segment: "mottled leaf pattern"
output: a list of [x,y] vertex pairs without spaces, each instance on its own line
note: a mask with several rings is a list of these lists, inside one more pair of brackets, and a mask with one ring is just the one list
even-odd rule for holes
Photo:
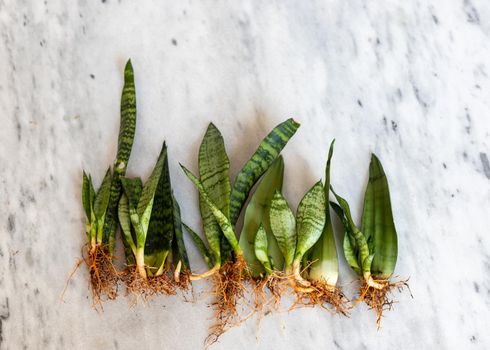
[[280,192],[276,191],[272,199],[270,209],[270,223],[272,232],[276,239],[285,261],[285,265],[286,269],[291,267],[294,257],[297,239],[296,234],[296,223],[294,215],[285,199]]
[[306,252],[308,250],[314,245],[321,236],[325,222],[326,203],[323,186],[321,181],[319,181],[305,194],[298,207],[296,218],[296,222],[297,242],[295,256],[295,260],[301,259]]
[[130,60],[126,64],[124,72],[124,85],[121,98],[121,116],[117,155],[113,171],[113,177],[111,185],[110,196],[104,223],[103,232],[103,242],[108,246],[111,254],[114,248],[116,228],[117,228],[117,208],[121,194],[122,189],[120,180],[125,174],[132,147],[136,124],[136,100],[133,69]]
[[300,126],[294,119],[289,119],[284,122],[276,126],[263,140],[256,151],[239,172],[234,182],[231,195],[230,220],[233,226],[236,224],[242,208],[246,200],[251,189],[257,181],[279,155],[281,151]]
[[273,270],[268,255],[268,249],[267,234],[263,226],[260,225],[255,236],[254,247],[255,256],[265,269],[266,272],[269,273]]

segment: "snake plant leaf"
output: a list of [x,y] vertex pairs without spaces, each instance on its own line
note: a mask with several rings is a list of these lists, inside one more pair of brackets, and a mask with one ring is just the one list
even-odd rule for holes
[[297,242],[295,254],[295,260],[301,260],[303,256],[318,240],[322,234],[325,223],[326,203],[322,181],[319,181],[306,193],[298,206],[296,218],[296,222]]
[[150,218],[152,211],[155,194],[156,192],[167,156],[167,150],[166,145],[164,142],[160,154],[153,170],[149,178],[144,186],[139,200],[137,209],[137,213],[143,225],[147,229],[149,224]]
[[395,268],[397,257],[397,235],[394,223],[388,184],[387,178],[380,161],[373,153],[372,155],[369,170],[369,179],[364,199],[364,206],[362,218],[362,231],[370,244],[371,250],[374,254],[371,269],[372,274],[380,278],[389,278],[393,273]]
[[140,199],[143,187],[142,182],[140,178],[121,178],[122,185],[124,192],[128,199],[128,207],[136,210]]
[[[209,198],[226,217],[229,218],[231,185],[229,175],[230,162],[226,152],[223,137],[220,132],[213,123],[210,123],[207,129],[200,146],[198,159],[200,180]],[[223,242],[220,227],[215,218],[212,211],[200,194],[200,208],[204,231],[206,237],[216,260],[221,262],[221,250],[227,251],[231,248]]]
[[357,253],[354,249],[350,241],[349,237],[347,233],[345,233],[343,243],[343,249],[346,260],[351,268],[359,275],[362,275],[361,267],[360,266],[357,259]]
[[297,240],[296,231],[296,223],[294,215],[286,200],[279,191],[276,191],[271,201],[269,216],[270,214],[270,225],[272,232],[276,239],[279,247],[283,255],[286,269],[289,269],[293,263]]
[[90,223],[92,214],[95,195],[95,192],[91,178],[89,175],[88,176],[84,170],[83,172],[82,195],[82,201],[85,214],[88,222]]
[[98,220],[102,219],[105,215],[109,203],[110,195],[110,191],[112,179],[111,171],[110,167],[106,172],[105,176],[101,185],[96,195],[94,205],[94,211],[95,215]]
[[[324,280],[331,285],[335,285],[338,278],[338,259],[332,223],[328,203],[325,206],[325,223],[321,237],[312,249],[311,261],[313,261],[309,272],[309,277],[313,280]],[[324,190],[325,200],[328,201],[330,188],[330,167],[333,154],[334,144],[335,140],[333,140],[330,146],[325,173],[325,181]]]
[[355,240],[352,233],[350,231],[350,227],[346,218],[345,217],[343,209],[335,202],[330,202],[330,204],[341,221],[344,229],[343,248],[344,255],[349,265],[358,275],[362,275],[361,265],[358,261],[358,251]]
[[117,227],[117,214],[119,201],[122,191],[120,178],[125,175],[132,147],[135,132],[136,122],[136,99],[133,68],[129,59],[124,70],[124,84],[121,99],[121,116],[118,143],[118,149],[113,172],[114,172],[111,185],[110,196],[103,228],[103,235],[102,239],[104,243],[108,245],[110,251],[112,254],[115,244],[115,235]]
[[348,234],[353,238],[351,242],[354,251],[358,251],[357,257],[358,265],[363,269],[362,263],[368,260],[365,259],[370,255],[369,248],[366,239],[364,235],[358,228],[354,223],[352,217],[349,205],[347,201],[335,192],[331,185],[331,189],[335,196],[342,210],[343,217],[342,220],[345,220],[345,223],[348,227]]
[[211,268],[214,266],[214,261],[212,255],[207,247],[203,241],[197,233],[187,225],[185,223],[181,223],[185,229],[189,234],[196,247],[200,253],[207,265]]
[[257,259],[263,266],[268,275],[272,271],[272,267],[271,262],[268,255],[268,245],[267,234],[265,228],[261,225],[260,225],[255,236],[254,247],[254,251]]
[[173,201],[173,205],[174,213],[173,211],[174,223],[174,236],[172,240],[172,248],[174,260],[174,266],[181,260],[183,270],[190,270],[190,266],[188,257],[187,252],[184,241],[182,228],[181,213],[180,207],[175,197],[172,195]]
[[[145,264],[148,268],[150,274],[160,275],[163,271],[165,261],[171,249],[174,232],[174,205],[172,196],[171,183],[168,164],[167,148],[165,142],[162,147],[161,154],[153,173],[148,181],[150,184],[150,191],[146,193],[151,193],[152,181],[158,180],[154,193],[145,245]],[[138,208],[138,213],[144,222],[145,216],[148,211],[144,208],[152,201],[142,202],[145,194],[145,187]],[[152,178],[153,174],[159,178]]]
[[123,190],[123,194],[127,197],[128,201],[129,218],[135,234],[133,241],[135,242],[137,249],[144,247],[144,245],[146,238],[147,227],[143,227],[139,216],[137,212],[138,203],[139,203],[143,189],[143,185],[140,178],[135,178],[131,179],[127,178],[120,178]]
[[136,254],[136,245],[133,238],[131,228],[131,220],[129,212],[129,200],[127,194],[123,193],[120,200],[118,208],[118,216],[121,228],[122,238],[125,249],[125,255],[127,264],[130,265],[134,264],[134,257]]
[[242,208],[252,188],[257,181],[279,155],[281,151],[300,126],[301,125],[291,118],[278,125],[263,139],[258,148],[252,156],[246,163],[237,175],[232,188],[231,196],[230,219],[232,226],[236,224]]
[[260,225],[264,225],[264,229],[268,242],[268,253],[274,263],[274,268],[282,271],[284,263],[284,259],[274,236],[270,228],[270,218],[269,213],[270,203],[275,192],[282,190],[284,167],[284,161],[280,155],[270,167],[259,182],[255,191],[249,203],[246,207],[243,226],[239,241],[239,243],[244,253],[244,257],[248,264],[252,276],[256,277],[265,272],[263,266],[257,258],[254,249],[255,236]]
[[210,199],[205,190],[202,184],[196,176],[191,173],[188,169],[181,165],[182,168],[187,177],[192,181],[197,188],[201,196],[206,203],[210,208],[217,221],[220,226],[222,232],[225,236],[232,247],[236,255],[240,256],[243,254],[238,242],[232,226],[229,220],[217,207]]

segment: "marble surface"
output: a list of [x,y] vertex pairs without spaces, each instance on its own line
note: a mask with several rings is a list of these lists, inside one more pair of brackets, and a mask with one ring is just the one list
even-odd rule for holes
[[[303,125],[284,152],[286,164],[285,193],[294,208],[307,188],[322,176],[329,140],[337,139],[332,171],[333,183],[350,201],[357,219],[360,215],[370,153],[374,151],[381,158],[389,177],[399,240],[399,257],[396,274],[409,278],[414,299],[407,293],[398,294],[394,311],[386,313],[381,330],[376,330],[374,313],[362,305],[353,311],[350,319],[332,316],[322,310],[310,309],[267,315],[259,325],[253,320],[226,333],[213,349],[320,349],[490,349],[490,163],[490,5],[487,0],[429,1],[143,1],[26,1],[0,0],[0,315],[0,349],[201,349],[212,315],[205,295],[198,296],[199,303],[187,303],[178,298],[158,298],[149,304],[130,308],[125,298],[106,304],[103,314],[92,310],[85,268],[78,271],[68,287],[63,303],[59,296],[84,244],[84,218],[80,201],[81,169],[89,170],[98,184],[115,154],[119,120],[119,102],[124,61],[131,56],[135,70],[139,111],[136,138],[128,173],[147,177],[164,138],[170,146],[170,165],[176,196],[180,200],[185,220],[195,226],[199,224],[196,192],[177,166],[179,161],[196,171],[198,146],[208,121],[213,121],[224,133],[234,176],[268,130],[286,118],[293,116]],[[355,291],[354,276],[341,258],[341,281],[351,297]],[[193,247],[188,244],[193,268],[203,271],[204,265]],[[196,284],[197,293],[210,287],[204,282]]]

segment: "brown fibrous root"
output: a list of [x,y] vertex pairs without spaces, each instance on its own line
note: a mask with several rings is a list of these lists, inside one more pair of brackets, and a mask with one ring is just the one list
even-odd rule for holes
[[[285,276],[283,272],[279,271],[272,271],[270,274],[261,279],[251,280],[252,281],[254,297],[254,308],[255,312],[259,312],[263,310],[267,305],[272,305],[272,309],[277,309],[280,303],[282,293],[287,285],[288,280]],[[267,310],[268,312],[272,310]]]
[[149,276],[146,278],[142,277],[138,272],[135,266],[130,266],[125,270],[122,278],[126,285],[126,295],[135,297],[131,303],[136,304],[139,299],[141,299],[146,302],[156,295],[175,295],[175,287],[172,275],[166,270],[162,275],[156,276]]
[[394,290],[398,290],[400,292],[405,288],[407,288],[411,294],[407,279],[394,282],[387,280],[374,280],[383,286],[380,290],[368,285],[363,279],[360,290],[360,295],[357,301],[358,302],[364,301],[369,307],[375,310],[377,317],[376,323],[379,330],[381,325],[381,321],[384,311],[391,310],[395,302],[390,296]]
[[216,323],[210,327],[210,333],[206,339],[205,343],[208,346],[216,342],[221,335],[230,327],[241,323],[237,309],[237,302],[244,297],[245,291],[244,283],[248,280],[250,275],[248,267],[243,258],[244,257],[238,256],[235,261],[226,262],[221,268],[219,272],[213,275],[214,291],[216,300],[214,304],[216,311],[215,313]]
[[311,307],[318,306],[334,314],[341,314],[348,317],[349,307],[349,300],[343,293],[339,287],[330,285],[323,281],[311,281],[310,287],[293,286],[293,289],[296,295],[296,301],[290,309],[291,310],[299,306],[306,307]]
[[117,297],[118,291],[118,282],[121,274],[118,272],[113,264],[113,258],[107,248],[103,245],[95,245],[88,250],[88,256],[83,257],[86,264],[89,270],[90,276],[90,285],[93,299],[94,307],[101,306],[101,302],[106,299],[113,300]]

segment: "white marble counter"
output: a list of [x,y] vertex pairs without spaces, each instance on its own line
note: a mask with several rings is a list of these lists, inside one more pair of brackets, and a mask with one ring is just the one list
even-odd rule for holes
[[[172,181],[186,221],[198,227],[197,193],[178,167],[179,161],[196,171],[198,146],[208,121],[213,121],[224,133],[234,175],[265,134],[276,124],[292,115],[303,125],[284,152],[286,167],[285,192],[294,207],[310,185],[322,176],[329,140],[337,138],[332,173],[334,185],[352,202],[355,216],[359,217],[371,150],[379,154],[389,178],[399,238],[398,275],[409,277],[414,299],[407,292],[397,296],[395,311],[386,313],[381,331],[376,330],[374,313],[361,306],[352,311],[351,319],[331,316],[323,311],[310,309],[265,316],[259,328],[253,320],[225,334],[213,349],[490,349],[490,47],[490,4],[486,0],[377,2],[371,1],[115,1],[0,1],[0,349],[201,349],[212,314],[203,295],[199,304],[185,303],[178,298],[158,298],[149,305],[130,308],[124,298],[106,305],[101,315],[91,308],[85,268],[75,274],[62,303],[59,296],[84,243],[84,219],[80,199],[82,167],[93,174],[97,184],[114,157],[119,123],[119,104],[124,61],[131,56],[135,70],[139,111],[136,138],[128,174],[148,176],[164,138],[169,143]],[[353,275],[341,258],[341,282],[353,296]],[[195,269],[205,269],[197,253],[189,243],[190,258]],[[198,291],[207,288],[206,283],[197,283]]]

